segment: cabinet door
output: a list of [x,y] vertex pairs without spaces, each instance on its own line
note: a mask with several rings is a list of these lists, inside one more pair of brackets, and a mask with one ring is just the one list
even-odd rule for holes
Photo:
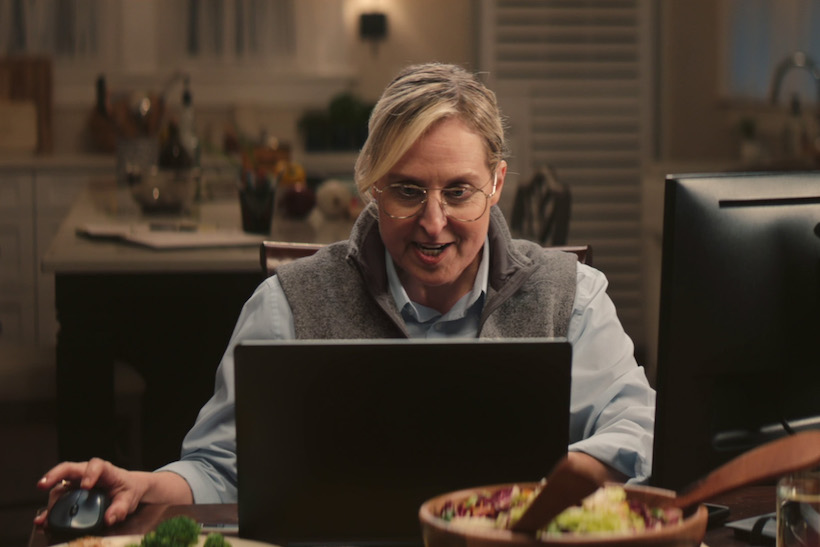
[[34,265],[33,242],[32,178],[29,173],[21,172],[0,176],[0,286],[27,284],[33,284]]
[[34,230],[32,188],[32,173],[26,170],[13,170],[0,173],[0,343],[24,344],[33,342],[35,338],[35,316],[34,295],[36,280],[35,269],[36,259],[34,253]]
[[34,288],[23,291],[8,291],[0,290],[0,345],[8,344],[17,345],[33,345],[35,341],[35,319]]
[[60,171],[38,170],[35,177],[36,231],[36,246],[37,266],[36,270],[37,286],[37,345],[55,345],[58,327],[56,315],[54,277],[53,273],[43,273],[40,264],[41,258],[48,249],[64,218],[79,195],[92,179],[106,176],[113,177],[115,173],[115,165],[113,159],[110,167],[86,167],[79,169],[61,169]]
[[[66,174],[58,174],[50,172],[38,172],[35,176],[35,200],[37,212],[37,252],[39,257],[47,250],[63,219],[78,196],[94,174],[90,172],[70,172]],[[111,174],[113,177],[113,166]]]

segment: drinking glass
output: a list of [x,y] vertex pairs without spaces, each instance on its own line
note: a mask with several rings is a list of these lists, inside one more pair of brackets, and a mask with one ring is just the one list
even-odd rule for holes
[[777,547],[808,547],[815,546],[820,547],[820,470],[810,470],[791,474],[779,479],[777,486],[777,532],[776,539]]

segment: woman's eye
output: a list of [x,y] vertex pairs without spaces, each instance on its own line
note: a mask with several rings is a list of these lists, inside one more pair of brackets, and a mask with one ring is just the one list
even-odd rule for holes
[[475,188],[468,186],[457,186],[447,188],[442,191],[444,195],[446,200],[451,201],[463,201],[468,199],[472,196],[475,191]]
[[403,199],[423,199],[425,193],[424,189],[414,185],[400,184],[391,185],[391,188],[396,196]]

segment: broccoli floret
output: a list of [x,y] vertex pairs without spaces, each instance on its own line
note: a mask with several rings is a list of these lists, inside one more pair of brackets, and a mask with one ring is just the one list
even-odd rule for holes
[[206,539],[203,547],[231,547],[231,545],[223,535],[219,533],[210,533]]
[[141,547],[188,547],[197,543],[201,529],[200,525],[194,520],[189,517],[183,516],[178,516],[166,520],[157,525],[156,529],[144,536],[141,543]]

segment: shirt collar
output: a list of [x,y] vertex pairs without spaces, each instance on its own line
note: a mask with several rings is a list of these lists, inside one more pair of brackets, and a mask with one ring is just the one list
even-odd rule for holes
[[455,319],[463,317],[476,302],[486,294],[489,275],[490,254],[489,237],[484,243],[481,261],[472,290],[464,296],[443,316],[437,311],[410,300],[400,280],[391,256],[385,248],[385,260],[387,276],[390,291],[398,309],[401,310],[403,316],[410,315],[415,321],[426,322],[441,316],[445,319]]

